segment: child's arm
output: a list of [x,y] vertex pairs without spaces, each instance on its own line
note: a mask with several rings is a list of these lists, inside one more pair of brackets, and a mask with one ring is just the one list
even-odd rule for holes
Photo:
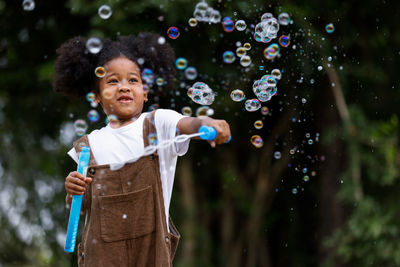
[[86,190],[86,186],[92,182],[92,178],[86,177],[85,177],[77,171],[74,171],[69,173],[65,180],[65,187],[67,194],[66,199],[66,203],[70,208],[72,200],[72,195],[80,195],[84,194]]
[[204,125],[214,127],[217,132],[217,138],[212,141],[208,141],[213,148],[217,144],[222,144],[226,143],[229,139],[231,135],[229,124],[224,120],[219,120],[213,119],[209,117],[200,118],[190,117],[187,117],[180,119],[177,125],[180,134],[190,134],[197,133],[199,128]]

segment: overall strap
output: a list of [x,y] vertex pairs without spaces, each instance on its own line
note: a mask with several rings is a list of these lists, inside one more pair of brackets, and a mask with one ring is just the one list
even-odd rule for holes
[[157,135],[157,134],[155,126],[155,114],[156,110],[154,110],[146,116],[143,122],[143,137],[144,147],[145,147],[150,145],[149,138],[151,135],[155,134],[156,137]]
[[[84,135],[73,143],[75,150],[77,154],[81,152],[83,146],[87,146],[90,148],[89,140],[87,135]],[[92,166],[97,165],[96,161],[94,157],[91,148],[90,150],[90,155],[89,166]]]

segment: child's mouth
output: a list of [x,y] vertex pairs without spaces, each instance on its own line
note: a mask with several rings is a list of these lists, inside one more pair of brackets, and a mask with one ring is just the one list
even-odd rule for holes
[[129,96],[122,96],[118,98],[117,101],[121,103],[129,103],[133,101],[133,99]]

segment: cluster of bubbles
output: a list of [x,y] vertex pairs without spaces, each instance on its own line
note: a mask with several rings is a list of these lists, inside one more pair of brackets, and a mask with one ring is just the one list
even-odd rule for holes
[[197,70],[195,67],[189,66],[188,68],[188,62],[186,58],[180,57],[176,59],[175,64],[176,68],[181,71],[184,71],[184,75],[186,79],[190,80],[194,80],[197,78],[198,74]]
[[35,6],[35,4],[34,0],[24,0],[22,4],[23,8],[23,10],[27,11],[31,11],[34,10]]
[[205,83],[203,82],[195,82],[192,87],[189,88],[187,94],[195,103],[203,105],[210,105],[214,102],[216,93]]
[[[196,114],[197,118],[198,117],[212,116],[214,114],[214,110],[208,106],[200,106],[202,107],[198,107],[195,114]],[[181,113],[186,116],[190,116],[192,115],[192,111],[191,107],[187,106],[186,106],[182,108]]]
[[325,28],[326,32],[329,33],[333,33],[335,31],[335,27],[334,27],[333,23],[330,23],[326,25]]
[[101,18],[105,20],[110,18],[112,14],[112,10],[110,6],[106,5],[101,5],[103,6],[100,6],[98,10],[98,14],[100,17]]
[[[200,1],[202,2],[197,3],[195,7],[195,9],[193,13],[194,18],[189,19],[189,25],[193,27],[197,25],[198,22],[203,22],[216,24],[220,22],[221,20],[221,15],[219,11],[214,9],[208,5],[205,1]],[[193,19],[197,21],[193,22]],[[192,23],[191,25],[190,19],[191,21],[192,19]],[[192,26],[192,24],[194,24],[196,24],[196,25]]]
[[167,33],[168,37],[172,39],[176,39],[180,36],[180,32],[178,28],[174,26],[173,26],[169,28],[168,27]]

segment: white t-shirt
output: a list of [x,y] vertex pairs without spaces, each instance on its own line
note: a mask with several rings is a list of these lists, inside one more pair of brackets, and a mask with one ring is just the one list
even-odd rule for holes
[[[109,164],[124,163],[132,159],[142,156],[144,152],[143,133],[143,122],[148,112],[141,114],[137,120],[125,126],[115,129],[111,128],[109,124],[101,129],[92,131],[88,136],[89,143],[94,157],[98,165]],[[168,232],[169,230],[169,209],[171,198],[177,160],[177,156],[182,156],[187,152],[190,139],[184,142],[176,143],[170,146],[158,149],[160,168],[160,172],[167,225]],[[157,133],[157,139],[158,143],[164,140],[168,140],[173,139],[176,135],[177,122],[185,116],[173,110],[159,109],[155,113],[155,126]],[[78,164],[78,157],[74,147],[68,153]]]

